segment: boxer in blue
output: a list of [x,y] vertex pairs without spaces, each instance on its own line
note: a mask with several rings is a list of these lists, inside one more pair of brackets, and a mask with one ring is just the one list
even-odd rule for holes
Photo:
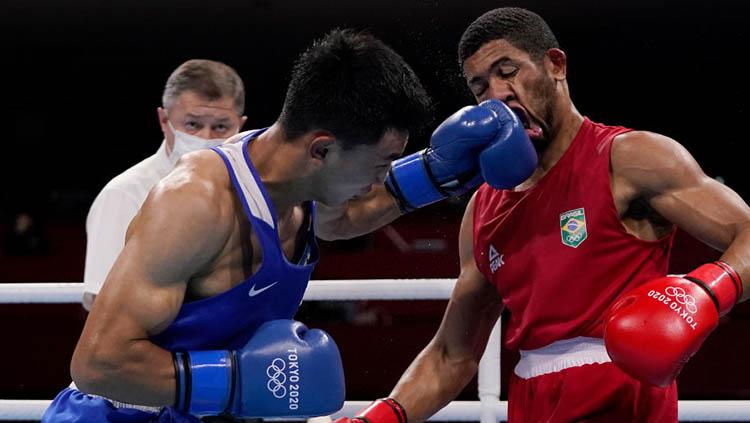
[[319,255],[314,236],[342,238],[373,230],[407,211],[474,188],[481,180],[478,160],[500,161],[497,172],[511,187],[529,175],[536,165],[536,155],[516,117],[501,102],[493,101],[460,109],[434,131],[430,148],[398,160],[412,131],[429,120],[430,100],[413,72],[399,55],[372,36],[338,29],[317,42],[297,60],[280,117],[271,127],[238,134],[222,146],[185,155],[167,177],[157,184],[130,225],[125,244],[93,306],[73,356],[71,371],[75,385],[60,392],[44,416],[44,422],[197,422],[203,416],[219,416],[227,420],[258,417],[305,417],[328,414],[340,408],[344,399],[344,381],[339,352],[329,335],[292,321]]

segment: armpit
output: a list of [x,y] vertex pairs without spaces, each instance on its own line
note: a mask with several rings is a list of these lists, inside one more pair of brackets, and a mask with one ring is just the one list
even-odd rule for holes
[[627,232],[643,240],[655,241],[669,234],[673,229],[673,224],[663,217],[650,206],[647,199],[643,197],[639,197],[629,203],[627,210],[620,219]]

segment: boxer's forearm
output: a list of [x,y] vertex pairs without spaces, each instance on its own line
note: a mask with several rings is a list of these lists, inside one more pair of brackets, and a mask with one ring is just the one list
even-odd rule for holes
[[174,366],[171,353],[146,340],[134,340],[125,348],[113,348],[109,347],[77,349],[71,364],[71,374],[78,389],[86,393],[103,396],[120,402],[148,406],[168,406],[174,404],[176,387]]
[[367,195],[359,199],[351,200],[339,207],[329,207],[319,204],[316,223],[316,235],[325,240],[348,239],[366,234],[390,223],[402,214],[395,199],[390,195],[383,185],[376,185]]
[[424,421],[442,408],[459,395],[461,391],[470,381],[476,373],[478,368],[478,362],[473,359],[451,359],[440,349],[430,344],[420,353],[401,378],[392,392],[390,396],[400,403],[406,411],[409,423],[416,423]]

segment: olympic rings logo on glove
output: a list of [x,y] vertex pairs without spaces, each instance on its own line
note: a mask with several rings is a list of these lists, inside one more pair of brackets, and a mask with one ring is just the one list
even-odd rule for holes
[[279,358],[275,358],[266,370],[267,376],[270,378],[267,384],[267,388],[276,398],[281,399],[286,395],[287,391],[284,385],[287,379],[284,371],[286,367],[285,361]]
[[673,296],[676,302],[685,306],[688,311],[693,314],[697,312],[697,307],[695,303],[695,298],[687,293],[683,288],[671,286],[666,288],[665,293],[670,296]]

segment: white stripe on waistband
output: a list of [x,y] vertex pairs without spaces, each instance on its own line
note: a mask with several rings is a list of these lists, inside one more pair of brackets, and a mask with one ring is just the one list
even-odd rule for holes
[[538,349],[532,350],[520,350],[521,358],[514,370],[515,374],[520,377],[526,379],[550,373],[558,372],[568,368],[597,363],[606,363],[611,361],[601,338],[580,337],[558,341]]
[[[98,395],[88,394],[83,393],[86,395],[97,398],[101,398],[111,403],[114,407],[119,408],[124,408],[135,409],[141,411],[152,413],[159,413],[162,407],[156,407],[139,405],[126,403],[117,401],[104,397]],[[69,388],[78,390],[74,382],[70,383]]]

